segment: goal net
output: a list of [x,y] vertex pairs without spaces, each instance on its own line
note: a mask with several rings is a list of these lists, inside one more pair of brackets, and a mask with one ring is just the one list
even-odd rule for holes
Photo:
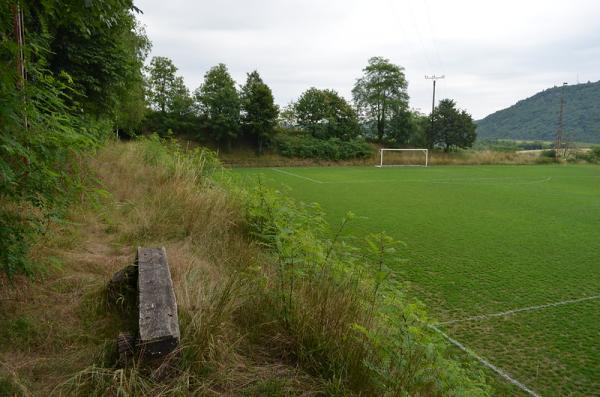
[[382,148],[380,151],[380,161],[377,167],[396,166],[428,166],[428,149],[394,149]]

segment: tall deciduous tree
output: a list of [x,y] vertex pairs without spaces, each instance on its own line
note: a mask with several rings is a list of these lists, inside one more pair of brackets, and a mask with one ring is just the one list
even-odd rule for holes
[[168,133],[169,129],[170,131],[181,134],[191,133],[197,125],[197,121],[193,109],[193,101],[182,77],[176,75],[177,68],[169,58],[163,57],[154,57],[147,69],[147,83],[146,96],[151,110],[147,115],[144,122],[145,129],[158,132],[162,134]]
[[131,102],[133,98],[123,98],[135,94],[140,95],[142,80],[138,77],[150,44],[143,31],[137,24],[133,13],[141,11],[129,0],[82,1],[72,0],[46,0],[44,1],[26,1],[22,2],[27,15],[28,34],[38,30],[43,31],[47,39],[48,51],[44,54],[48,69],[58,75],[64,72],[70,76],[76,89],[74,97],[85,112],[103,116],[113,116],[125,101]]
[[396,115],[400,115],[408,109],[407,82],[404,73],[404,68],[393,64],[387,59],[380,57],[369,58],[368,64],[363,70],[363,76],[357,80],[352,92],[355,103],[364,121],[375,130],[375,134],[379,142],[383,141],[385,135],[391,131],[390,120]]
[[173,62],[167,57],[158,56],[153,57],[148,68],[147,86],[147,98],[150,105],[153,109],[165,113],[169,111],[169,103],[172,97],[176,82],[176,75],[177,69]]
[[323,139],[338,138],[345,140],[351,139],[357,136],[359,132],[359,127],[357,114],[350,104],[334,90],[320,90],[313,87],[304,92],[295,104],[294,109],[295,117],[298,127],[308,132],[314,137]]
[[264,83],[257,70],[247,74],[246,84],[242,87],[241,94],[241,121],[244,132],[256,142],[258,153],[262,153],[264,144],[267,141],[272,137],[277,120],[279,109],[275,104],[271,89]]
[[221,64],[213,67],[205,74],[203,83],[195,92],[194,97],[198,112],[206,121],[206,125],[213,139],[222,143],[226,143],[228,148],[230,148],[234,139],[238,136],[240,128],[240,98],[235,86],[235,82],[230,75],[225,64]]
[[464,110],[458,110],[454,101],[449,99],[443,99],[435,109],[433,120],[433,126],[428,127],[428,140],[431,146],[441,146],[447,151],[454,147],[457,148],[467,148],[472,146],[476,138],[476,125],[473,121],[472,117]]

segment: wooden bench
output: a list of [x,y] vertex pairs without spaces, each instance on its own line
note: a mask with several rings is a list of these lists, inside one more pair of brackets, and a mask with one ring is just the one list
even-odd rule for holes
[[125,316],[137,316],[136,328],[120,334],[117,339],[117,343],[120,364],[125,365],[136,355],[146,361],[162,358],[176,350],[180,341],[180,334],[176,299],[165,249],[161,248],[146,248],[138,247],[135,265],[128,266],[115,274],[108,285],[109,296],[113,302],[122,302],[117,306],[125,309]]
[[138,247],[136,261],[138,269],[138,320],[139,324],[137,346],[144,357],[149,358],[162,357],[176,349],[180,340],[180,334],[176,300],[166,254],[165,248],[146,248]]

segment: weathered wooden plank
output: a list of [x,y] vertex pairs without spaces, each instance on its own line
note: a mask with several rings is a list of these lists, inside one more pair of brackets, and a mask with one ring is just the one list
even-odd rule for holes
[[178,345],[180,337],[176,300],[170,272],[164,247],[160,248],[146,248],[138,247],[137,255],[138,275],[139,334],[138,345],[144,357],[148,358],[161,357],[173,351]]

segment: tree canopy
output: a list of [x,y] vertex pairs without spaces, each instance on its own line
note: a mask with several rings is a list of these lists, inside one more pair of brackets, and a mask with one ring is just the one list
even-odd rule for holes
[[304,92],[293,106],[294,112],[294,118],[298,127],[308,132],[314,137],[323,139],[336,138],[344,140],[348,140],[357,136],[359,132],[358,118],[356,112],[349,103],[334,90],[321,90],[313,87]]
[[458,110],[454,101],[449,99],[443,99],[435,109],[433,120],[433,125],[428,128],[427,136],[430,147],[441,146],[447,151],[453,148],[467,148],[472,146],[476,138],[476,126],[471,116],[464,110]]
[[352,91],[354,101],[360,113],[361,118],[369,129],[373,132],[379,142],[383,142],[385,135],[391,133],[394,127],[398,127],[397,123],[393,126],[389,121],[394,118],[398,119],[408,108],[407,81],[402,67],[391,63],[388,59],[381,57],[374,57],[368,60],[368,64],[363,70],[363,76],[357,80]]
[[230,148],[234,139],[238,136],[240,128],[240,98],[235,86],[235,82],[230,75],[225,64],[220,63],[219,65],[213,67],[205,74],[203,84],[194,92],[194,99],[199,115],[204,118],[209,132],[213,139],[219,142],[225,143]]
[[247,80],[241,91],[241,121],[244,132],[256,142],[258,152],[262,154],[264,143],[272,138],[277,119],[279,112],[279,107],[275,105],[273,95],[271,89],[263,82],[257,70],[247,74]]

